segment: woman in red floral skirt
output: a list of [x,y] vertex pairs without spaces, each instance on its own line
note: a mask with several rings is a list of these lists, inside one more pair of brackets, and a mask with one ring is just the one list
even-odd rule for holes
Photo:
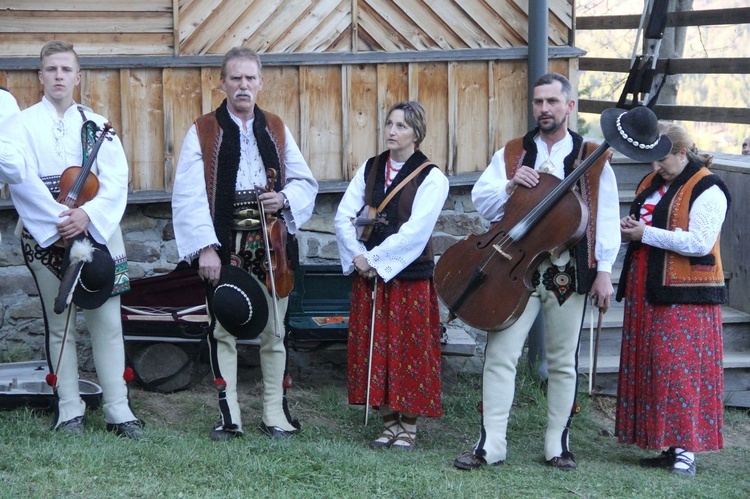
[[697,155],[691,138],[683,127],[673,124],[660,124],[660,131],[671,140],[673,147],[665,157],[652,163],[654,171],[642,180],[628,216],[621,220],[621,235],[629,243],[618,292],[618,301],[625,297],[625,308],[617,399],[616,434],[620,442],[634,444],[646,449],[663,450],[658,457],[640,460],[641,466],[666,468],[680,476],[695,475],[695,453],[723,449],[723,365],[721,304],[727,299],[719,247],[719,235],[730,201],[728,190],[724,183],[707,169],[712,158]]
[[[433,280],[434,258],[430,241],[431,235],[448,193],[448,179],[418,148],[425,136],[426,126],[424,109],[418,102],[409,101],[396,103],[389,109],[385,125],[386,151],[366,161],[352,179],[338,207],[335,223],[342,267],[345,275],[357,271],[352,290],[348,346],[348,396],[350,404],[361,405],[367,403],[368,371],[371,363],[369,405],[379,408],[385,427],[380,436],[370,443],[370,447],[411,450],[416,447],[416,425],[418,416],[437,417],[442,416],[441,385],[440,317]],[[381,213],[368,239],[359,233],[352,221],[367,216],[369,207],[378,208]],[[370,360],[370,338],[373,306],[375,314],[372,355]]]

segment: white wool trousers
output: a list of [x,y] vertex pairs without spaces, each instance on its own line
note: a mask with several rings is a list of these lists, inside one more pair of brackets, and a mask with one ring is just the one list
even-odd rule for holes
[[[281,338],[276,337],[273,306],[269,292],[264,292],[267,301],[269,314],[268,322],[260,335],[260,358],[263,386],[263,398],[262,421],[268,427],[274,426],[290,432],[296,429],[287,418],[283,408],[283,382],[286,365],[286,351],[283,340],[286,333],[283,323],[288,304],[288,297],[278,300],[278,315],[280,323]],[[241,413],[238,401],[237,388],[237,357],[236,338],[225,330],[217,321],[216,325],[209,342],[211,354],[212,369],[215,377],[220,377],[226,382],[226,389],[219,395],[222,425],[236,425],[238,431],[242,431]],[[265,283],[260,283],[261,288],[266,291]],[[252,278],[259,282],[256,276],[251,274]]]
[[[45,323],[45,342],[48,365],[58,379],[58,412],[54,427],[84,414],[86,405],[80,396],[76,342],[76,312],[73,304],[67,336],[65,331],[69,307],[60,315],[53,311],[54,301],[59,291],[60,280],[32,253],[30,261],[27,253],[27,264],[36,282],[41,299]],[[120,309],[120,296],[114,296],[97,309],[83,311],[86,327],[90,334],[93,358],[99,384],[102,389],[103,411],[106,423],[117,424],[137,419],[129,406],[128,389],[124,378],[125,356]],[[21,243],[34,248],[37,242],[24,236]],[[66,343],[63,349],[63,336]],[[60,358],[61,348],[64,354]]]
[[[511,326],[503,330],[488,333],[483,376],[482,428],[480,438],[475,447],[475,454],[484,457],[488,464],[506,460],[507,454],[507,427],[515,390],[516,367],[529,331],[541,309],[545,321],[545,340],[549,373],[547,393],[547,426],[544,445],[545,459],[549,460],[568,450],[568,427],[575,401],[577,386],[577,353],[586,295],[574,293],[561,305],[552,291],[546,289],[541,282],[532,294],[520,318]],[[552,264],[546,259],[539,267],[541,275]]]

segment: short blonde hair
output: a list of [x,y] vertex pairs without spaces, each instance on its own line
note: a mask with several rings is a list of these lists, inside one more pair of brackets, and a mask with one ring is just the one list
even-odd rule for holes
[[70,53],[74,54],[76,64],[80,70],[80,63],[78,55],[74,48],[73,44],[65,41],[57,40],[53,40],[44,45],[40,52],[40,68],[41,70],[45,58],[52,55],[60,53]]

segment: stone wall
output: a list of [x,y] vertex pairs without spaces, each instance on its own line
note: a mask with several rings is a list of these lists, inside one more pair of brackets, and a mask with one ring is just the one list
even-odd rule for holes
[[[44,355],[44,326],[39,299],[34,281],[24,263],[19,241],[13,233],[18,216],[13,209],[0,210],[0,230],[3,238],[0,247],[0,362],[42,359]],[[176,266],[178,259],[171,220],[170,203],[130,204],[121,224],[124,236],[131,280],[168,272]],[[300,245],[301,264],[339,264],[339,259],[332,218],[343,193],[320,193],[317,198],[315,213],[298,236]],[[471,203],[470,186],[453,186],[433,235],[433,244],[438,254],[471,231],[482,232],[487,229]],[[299,372],[309,374],[316,365],[323,367],[345,363],[345,356],[340,353],[297,353],[290,359]],[[79,311],[76,323],[79,336],[79,356],[82,369],[94,369],[85,324]],[[469,358],[455,358],[448,367],[453,370],[477,370],[476,361]],[[478,352],[483,352],[484,336],[482,332],[465,327],[478,342]]]

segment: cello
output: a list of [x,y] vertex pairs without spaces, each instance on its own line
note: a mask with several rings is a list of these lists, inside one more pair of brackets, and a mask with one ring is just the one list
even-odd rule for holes
[[576,181],[605,153],[609,146],[605,141],[563,180],[546,173],[540,173],[539,184],[532,189],[515,188],[508,199],[504,216],[484,234],[468,236],[446,250],[436,264],[434,278],[437,294],[449,311],[448,323],[457,317],[470,326],[487,331],[506,329],[520,317],[533,291],[532,276],[539,264],[549,255],[559,255],[579,241],[583,235],[588,222],[588,209],[575,188]]

